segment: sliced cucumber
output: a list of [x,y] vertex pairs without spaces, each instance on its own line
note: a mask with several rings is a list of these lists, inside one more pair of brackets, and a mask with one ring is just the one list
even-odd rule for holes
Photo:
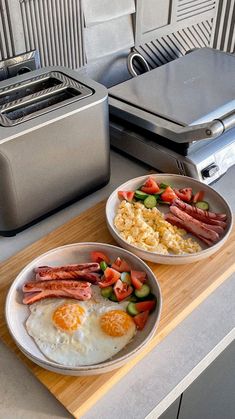
[[142,289],[137,290],[136,288],[135,293],[136,297],[140,298],[144,298],[148,296],[150,293],[150,288],[147,284],[143,284],[141,288]]
[[144,201],[144,203],[145,207],[150,209],[155,207],[157,203],[157,200],[155,196],[153,195],[149,195]]
[[171,205],[171,202],[168,202],[160,200],[157,202],[160,204],[164,204]]
[[105,261],[101,261],[100,264],[100,269],[103,271],[105,271],[108,266],[106,262]]
[[208,211],[209,209],[209,203],[206,201],[200,201],[196,202],[195,206],[200,209],[205,210],[203,211]]
[[101,295],[105,298],[110,298],[111,294],[112,296],[113,290],[112,286],[107,286],[109,287],[106,287],[102,289],[101,290]]
[[161,194],[166,190],[162,188],[158,191],[158,192],[153,195],[157,198],[159,198]]
[[127,306],[127,310],[126,308],[128,314],[132,316],[134,316],[138,314],[139,314],[139,312],[136,308],[136,306],[134,302],[130,302]]
[[138,302],[139,300],[136,296],[132,294],[128,299],[130,302]]
[[114,292],[112,292],[109,298],[109,300],[113,301],[114,302],[118,302],[117,298]]
[[170,185],[163,183],[161,183],[160,186],[161,189],[166,189],[169,185],[170,187]]
[[140,190],[136,190],[135,193],[135,198],[142,200],[145,200],[149,195],[147,193],[143,192]]
[[121,275],[121,281],[127,283],[129,285],[131,285],[131,277],[129,273],[127,272],[122,272]]

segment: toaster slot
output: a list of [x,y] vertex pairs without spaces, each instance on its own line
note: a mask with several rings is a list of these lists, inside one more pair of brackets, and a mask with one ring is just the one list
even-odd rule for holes
[[32,99],[25,103],[20,103],[17,105],[10,107],[1,113],[1,115],[9,120],[13,123],[19,123],[21,119],[31,119],[31,117],[38,116],[65,104],[74,100],[77,100],[77,98],[81,93],[75,89],[68,87],[70,88],[64,88],[58,91],[51,92],[44,96],[42,96]]
[[62,84],[62,81],[54,77],[46,77],[48,78],[39,79],[35,81],[29,82],[27,84],[17,85],[10,90],[0,92],[0,106],[2,106],[8,103],[16,101],[30,95],[32,95],[36,93],[44,91],[51,88]]
[[51,72],[33,78],[7,87],[0,91],[0,125],[5,126],[13,126],[41,115],[78,100],[91,96],[94,92],[92,89],[67,76],[60,72]]

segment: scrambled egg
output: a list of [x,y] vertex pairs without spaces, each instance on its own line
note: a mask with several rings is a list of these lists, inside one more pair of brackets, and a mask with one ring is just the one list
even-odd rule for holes
[[185,238],[182,236],[186,235],[186,231],[178,228],[172,225],[164,219],[164,214],[162,213],[155,207],[151,209],[147,209],[141,202],[130,203],[125,200],[122,200],[119,206],[117,214],[114,221],[114,224],[122,238],[130,244],[134,245],[147,251],[156,252],[162,254],[168,255],[170,252],[175,254],[192,253],[198,252],[202,249],[197,242],[191,238]]

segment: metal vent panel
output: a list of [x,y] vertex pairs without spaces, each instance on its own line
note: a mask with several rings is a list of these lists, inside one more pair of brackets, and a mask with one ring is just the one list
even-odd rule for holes
[[199,15],[203,17],[203,13],[211,11],[211,10],[215,9],[216,5],[216,0],[178,0],[176,15],[176,18],[177,22],[183,21],[183,20],[194,17]]
[[168,34],[158,39],[135,48],[138,52],[144,56],[151,68],[157,67],[183,55],[189,50],[195,48],[201,47],[205,47],[210,45],[212,33],[213,23],[213,19],[193,25],[190,27],[182,29],[176,32]]
[[214,37],[213,47],[219,49],[229,52],[234,53],[235,51],[235,0],[220,0],[218,10],[216,23]]
[[67,66],[71,68],[77,68],[84,64],[84,59],[83,46],[81,17],[80,2],[76,0],[23,0],[20,5],[26,46],[26,50],[39,49],[42,66],[58,65]]
[[7,0],[0,0],[0,60],[2,60],[14,55],[14,43],[13,39],[11,26],[10,21],[9,9],[9,5]]

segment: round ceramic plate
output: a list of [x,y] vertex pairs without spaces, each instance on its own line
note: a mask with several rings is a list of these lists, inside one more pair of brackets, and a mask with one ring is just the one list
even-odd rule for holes
[[[172,187],[180,189],[187,187],[191,187],[194,193],[201,191],[205,191],[205,199],[210,205],[210,210],[214,212],[225,213],[227,214],[227,226],[223,234],[215,244],[209,247],[200,240],[189,234],[188,237],[191,237],[201,245],[202,250],[196,253],[175,255],[171,253],[167,255],[163,255],[159,253],[147,251],[129,243],[122,238],[114,224],[114,220],[121,200],[118,197],[118,191],[134,191],[140,188],[150,175],[142,176],[128,181],[117,188],[110,196],[106,205],[106,219],[108,228],[111,234],[118,244],[143,259],[157,263],[166,264],[185,264],[195,262],[208,257],[220,249],[220,248],[227,240],[232,229],[233,219],[231,208],[223,197],[213,189],[207,185],[199,181],[189,177],[172,174],[151,174],[151,177],[160,183],[170,184]],[[166,205],[159,205],[158,208],[161,212],[169,212],[169,207]]]
[[[19,348],[27,357],[40,366],[47,369],[61,374],[78,376],[81,375],[91,375],[103,373],[110,371],[123,365],[140,352],[145,347],[156,331],[159,321],[162,301],[160,288],[157,279],[149,267],[144,262],[134,255],[127,251],[118,247],[106,244],[98,243],[77,243],[56,248],[40,256],[27,265],[19,274],[11,286],[7,296],[5,310],[6,321],[11,335]],[[82,263],[90,261],[90,253],[93,251],[100,251],[106,253],[112,261],[119,257],[124,258],[134,270],[145,271],[148,278],[147,283],[149,283],[152,293],[157,297],[157,305],[154,311],[150,315],[147,323],[145,327],[142,331],[138,331],[132,340],[118,353],[110,359],[95,365],[73,367],[59,364],[50,360],[43,355],[33,339],[26,331],[25,323],[30,313],[28,307],[22,303],[23,296],[22,289],[23,284],[32,279],[33,271],[35,267],[46,265],[57,266],[76,263]]]

